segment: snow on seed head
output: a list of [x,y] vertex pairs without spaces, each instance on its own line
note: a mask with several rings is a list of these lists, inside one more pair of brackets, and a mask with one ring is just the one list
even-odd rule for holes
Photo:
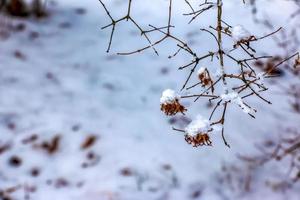
[[199,71],[198,69],[197,74],[198,76],[204,73],[206,69],[205,67],[201,67],[200,69],[199,67]]
[[167,90],[164,90],[160,99],[160,102],[161,104],[170,103],[174,102],[175,100],[180,98],[178,94],[173,90],[169,89],[165,89]]
[[242,25],[236,25],[238,26],[234,26],[232,30],[232,35],[233,39],[237,42],[242,40],[246,40],[251,37],[251,35],[249,31],[245,29]]
[[168,89],[164,91],[163,91],[162,95],[160,99],[161,107],[161,111],[162,111],[167,115],[174,115],[180,112],[180,113],[185,114],[183,113],[187,110],[186,109],[183,105],[180,104],[179,99],[180,101],[180,97],[174,90]]
[[185,129],[186,134],[191,136],[195,136],[200,133],[206,133],[211,129],[210,125],[210,121],[207,119],[206,119],[200,115],[198,115],[195,120],[192,121]]
[[203,146],[203,145],[207,146],[211,146],[213,144],[212,143],[208,134],[208,132],[212,131],[212,129],[210,125],[210,121],[206,119],[200,115],[198,115],[195,120],[192,121],[185,129],[185,139],[187,143],[192,145],[194,147]]

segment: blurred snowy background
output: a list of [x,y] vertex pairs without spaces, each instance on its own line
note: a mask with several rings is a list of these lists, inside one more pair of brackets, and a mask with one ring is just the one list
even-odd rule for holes
[[[1,12],[0,19],[0,199],[11,200],[31,199],[36,200],[184,200],[193,199],[217,200],[256,199],[300,199],[300,190],[299,181],[285,187],[271,187],[277,178],[288,179],[288,169],[280,165],[263,166],[251,174],[251,180],[244,178],[250,175],[249,168],[236,156],[256,154],[257,149],[255,145],[269,138],[276,139],[289,127],[299,131],[300,116],[291,107],[292,100],[283,88],[299,81],[299,77],[286,73],[274,81],[265,83],[271,88],[266,94],[274,105],[267,105],[254,98],[250,101],[258,111],[255,121],[236,108],[229,109],[226,132],[231,148],[227,148],[223,143],[222,138],[217,135],[213,137],[214,147],[193,148],[185,142],[182,135],[171,130],[172,126],[185,126],[198,111],[206,113],[208,106],[204,101],[196,103],[193,110],[189,115],[166,118],[159,109],[159,99],[164,88],[180,89],[189,72],[177,71],[178,66],[187,62],[188,58],[181,56],[171,60],[167,58],[171,53],[169,44],[159,46],[160,57],[155,55],[150,51],[128,57],[116,56],[115,52],[133,50],[146,44],[137,31],[124,22],[117,27],[111,53],[106,53],[110,30],[101,31],[100,27],[108,24],[109,20],[100,4],[97,0],[80,1],[72,0],[54,1],[47,1],[46,9],[49,16],[39,18],[33,17],[25,18],[13,17]],[[181,14],[188,9],[183,0],[174,1],[174,14],[173,23],[176,27],[176,33],[200,49],[205,50],[211,48],[211,42],[206,34],[201,33],[198,29],[215,23],[214,14],[205,14],[195,23],[187,26],[188,19]],[[288,32],[299,25],[299,17],[289,18],[298,8],[293,1],[275,0],[262,0],[258,2],[258,17],[271,20],[275,29],[282,26]],[[253,20],[252,7],[248,4],[244,5],[241,0],[224,0],[226,22],[245,25],[253,34],[262,35],[270,31],[268,27]],[[142,25],[165,23],[167,18],[168,0],[136,0],[133,5],[134,14]],[[285,52],[271,38],[262,44],[256,44],[261,53],[271,53],[284,56]],[[126,11],[127,1],[123,0],[105,1],[115,17],[122,16]]]

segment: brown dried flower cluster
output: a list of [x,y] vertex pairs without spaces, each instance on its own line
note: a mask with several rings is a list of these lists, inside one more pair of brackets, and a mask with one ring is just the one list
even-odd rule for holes
[[180,112],[180,113],[185,114],[183,113],[187,111],[187,110],[184,106],[180,104],[178,99],[174,99],[176,100],[171,103],[167,103],[161,104],[161,111],[163,111],[166,115],[171,116],[176,114]]
[[212,141],[211,143],[210,138],[208,134],[206,133],[200,133],[195,136],[192,136],[188,134],[185,135],[185,139],[187,143],[192,145],[193,147],[204,146],[202,145],[210,146],[212,145]]
[[204,70],[204,71],[198,74],[198,77],[203,87],[210,85],[214,84],[213,83],[213,82],[212,78],[211,78],[209,73],[207,69]]

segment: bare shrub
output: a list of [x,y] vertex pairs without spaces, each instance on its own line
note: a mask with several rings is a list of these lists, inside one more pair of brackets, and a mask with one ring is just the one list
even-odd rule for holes
[[[168,57],[173,58],[180,53],[189,54],[191,59],[190,62],[179,67],[179,70],[190,70],[189,75],[183,85],[181,91],[186,90],[191,90],[199,86],[202,92],[189,95],[185,95],[175,94],[177,101],[181,99],[190,99],[195,102],[202,98],[204,98],[215,105],[212,109],[210,116],[206,118],[201,116],[202,120],[197,119],[184,130],[173,129],[184,133],[186,138],[193,138],[202,135],[208,134],[221,128],[221,135],[226,146],[230,147],[224,135],[224,124],[226,120],[226,111],[230,105],[235,104],[239,106],[243,112],[254,118],[257,110],[246,102],[250,96],[254,96],[268,104],[272,103],[261,95],[262,92],[269,90],[263,81],[264,79],[273,77],[271,73],[272,72],[287,61],[295,58],[299,59],[299,54],[295,53],[280,60],[270,68],[264,72],[260,73],[253,67],[252,61],[258,61],[273,58],[269,55],[259,55],[252,45],[281,31],[281,27],[269,32],[271,33],[261,36],[257,36],[252,34],[241,25],[234,26],[223,20],[223,8],[226,3],[221,0],[210,1],[204,0],[198,7],[194,7],[190,1],[185,0],[186,4],[190,8],[190,13],[184,13],[185,16],[190,17],[190,23],[198,20],[200,15],[206,12],[217,12],[216,24],[200,29],[203,32],[214,38],[216,47],[218,48],[213,48],[205,54],[200,54],[194,50],[189,44],[182,39],[174,35],[172,31],[174,27],[172,23],[172,18],[175,17],[172,11],[173,7],[173,1],[169,0],[169,7],[167,13],[168,19],[165,26],[160,27],[150,24],[149,27],[142,27],[133,16],[131,11],[134,0],[128,0],[128,6],[127,13],[123,17],[116,19],[112,16],[108,9],[102,0],[99,0],[111,22],[101,29],[111,28],[111,32],[107,52],[109,52],[111,48],[116,27],[120,22],[128,22],[134,25],[141,35],[149,44],[139,49],[127,52],[117,53],[120,55],[131,55],[152,49],[155,54],[159,55],[156,47],[167,40],[173,41],[178,47],[173,51],[176,52]],[[212,64],[217,64],[212,61],[216,60],[219,66],[219,75],[211,78],[212,69],[207,67],[198,69],[198,74],[199,82],[189,86],[190,82],[201,62],[207,59],[211,59]],[[235,64],[236,69],[239,73],[230,73],[225,65],[225,61]],[[225,47],[224,38],[226,37],[232,38],[232,47]],[[154,34],[160,34],[161,38],[152,42],[151,36]],[[238,51],[243,53],[244,57],[236,57],[234,53]],[[238,87],[234,86],[236,82],[241,82]],[[161,107],[168,101],[161,101]],[[173,92],[168,98],[174,98]],[[194,142],[190,142],[193,146],[197,146]],[[219,117],[214,115],[220,113]],[[219,88],[217,92],[214,88]]]

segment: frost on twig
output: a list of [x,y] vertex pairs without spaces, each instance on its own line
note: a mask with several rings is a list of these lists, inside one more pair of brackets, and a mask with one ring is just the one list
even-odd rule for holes
[[236,104],[237,105],[247,114],[248,114],[254,118],[254,114],[256,111],[256,110],[251,108],[251,107],[244,103],[242,99],[238,94],[239,93],[233,92],[225,94],[223,94],[221,95],[221,99],[224,101]]

